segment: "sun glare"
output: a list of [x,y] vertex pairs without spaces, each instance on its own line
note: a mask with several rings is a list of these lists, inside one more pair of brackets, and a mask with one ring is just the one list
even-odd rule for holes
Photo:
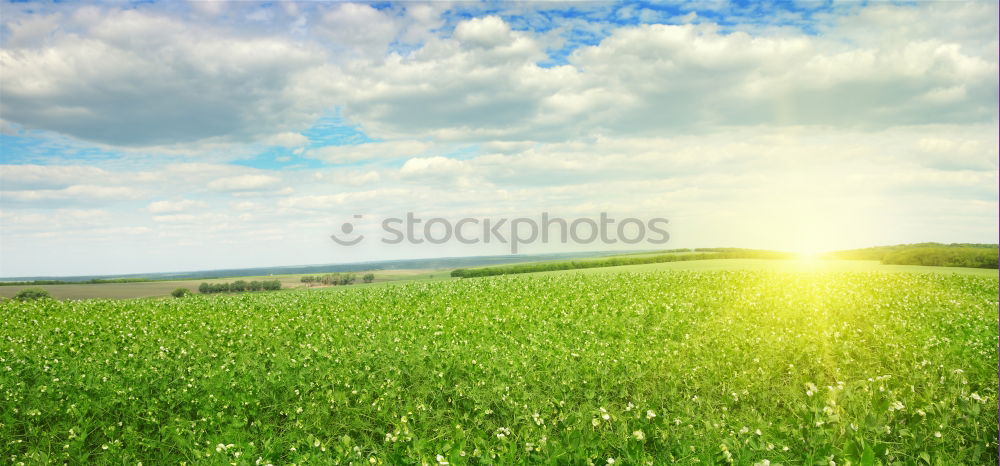
[[798,260],[805,262],[816,262],[822,260],[824,255],[828,252],[837,248],[831,247],[829,242],[825,238],[817,236],[807,236],[800,239],[790,250],[795,253]]
[[799,260],[804,261],[815,261],[820,260],[822,252],[814,249],[804,250],[797,251],[797,255]]

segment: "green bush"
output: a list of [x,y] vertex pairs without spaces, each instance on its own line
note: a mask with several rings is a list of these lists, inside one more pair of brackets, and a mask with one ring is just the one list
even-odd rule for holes
[[171,296],[175,297],[176,298],[181,298],[188,295],[192,294],[191,291],[186,288],[177,288],[171,292]]
[[281,284],[280,280],[266,280],[261,282],[262,289],[265,291],[272,291],[281,289]]
[[21,290],[15,295],[14,299],[24,301],[40,299],[47,299],[51,297],[48,291],[40,288],[26,288]]

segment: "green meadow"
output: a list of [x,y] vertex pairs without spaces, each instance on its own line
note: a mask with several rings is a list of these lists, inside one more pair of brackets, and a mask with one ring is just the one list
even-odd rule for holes
[[0,343],[0,457],[11,463],[178,464],[843,464],[995,464],[997,460],[997,270],[882,265],[871,261],[798,261],[726,259],[445,280],[446,275],[364,285],[166,299],[1,302],[0,315],[5,324]]

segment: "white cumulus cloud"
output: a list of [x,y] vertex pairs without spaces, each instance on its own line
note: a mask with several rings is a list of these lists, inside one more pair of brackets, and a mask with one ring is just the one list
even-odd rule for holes
[[252,191],[271,188],[280,183],[281,179],[277,177],[269,175],[240,175],[236,176],[218,178],[208,183],[208,188],[218,191]]

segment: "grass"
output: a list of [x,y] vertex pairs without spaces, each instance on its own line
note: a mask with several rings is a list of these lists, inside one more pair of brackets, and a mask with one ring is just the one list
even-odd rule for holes
[[13,463],[72,463],[349,464],[585,464],[718,463],[759,464],[997,464],[997,276],[991,275],[764,269],[745,261],[746,270],[629,272],[629,267],[444,281],[434,281],[161,300],[2,302],[0,314],[6,326],[0,343],[0,400],[0,457]]

